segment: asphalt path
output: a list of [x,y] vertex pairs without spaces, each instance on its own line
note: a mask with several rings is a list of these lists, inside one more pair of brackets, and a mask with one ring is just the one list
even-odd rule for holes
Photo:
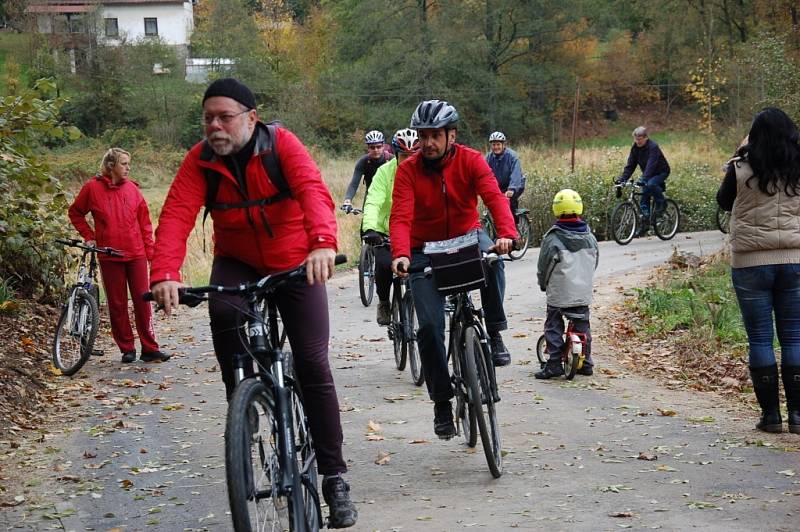
[[[361,513],[355,531],[528,530],[617,530],[621,528],[676,530],[797,530],[800,501],[799,435],[765,435],[751,429],[757,417],[710,394],[670,390],[622,368],[604,341],[608,308],[620,301],[619,290],[642,285],[648,269],[664,263],[675,248],[702,256],[724,246],[723,234],[709,232],[677,235],[674,240],[638,239],[623,248],[612,242],[601,243],[594,318],[596,376],[537,381],[534,347],[543,325],[545,298],[536,285],[536,248],[522,260],[507,264],[506,308],[510,326],[504,337],[513,357],[512,365],[498,370],[505,473],[499,480],[490,477],[480,445],[470,450],[461,438],[440,442],[432,432],[432,405],[423,389],[412,385],[409,372],[397,372],[386,330],[375,324],[375,304],[366,309],[359,303],[356,273],[344,271],[329,283],[331,318],[331,358],[339,395],[352,495]],[[3,459],[31,469],[31,483],[21,495],[25,502],[0,514],[0,527],[36,530],[230,530],[224,467],[223,437],[226,403],[211,347],[205,309],[183,309],[177,316],[157,322],[157,331],[174,357],[169,363],[121,365],[116,355],[92,359],[75,379],[64,379],[65,409],[58,426],[35,441],[26,442]],[[657,353],[643,356],[642,364],[659,364]]]

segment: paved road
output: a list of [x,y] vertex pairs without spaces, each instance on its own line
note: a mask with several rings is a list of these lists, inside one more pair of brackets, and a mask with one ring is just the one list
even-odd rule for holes
[[[340,395],[350,482],[361,514],[356,530],[446,531],[463,529],[500,530],[615,530],[625,528],[732,530],[796,530],[800,501],[798,455],[784,449],[800,447],[800,436],[767,436],[751,430],[755,414],[742,415],[712,395],[669,391],[621,369],[603,342],[603,308],[616,298],[616,287],[640,284],[643,270],[664,262],[674,247],[699,254],[712,252],[724,244],[720,233],[680,234],[670,243],[648,238],[622,248],[613,243],[602,243],[595,322],[597,368],[610,368],[613,374],[545,382],[533,380],[534,344],[542,328],[545,301],[535,284],[536,249],[521,261],[507,265],[507,311],[512,328],[505,335],[515,363],[499,371],[505,474],[495,481],[488,473],[480,447],[473,453],[458,439],[440,443],[432,433],[432,407],[423,389],[412,386],[408,372],[397,372],[386,332],[374,323],[374,307],[364,308],[358,303],[355,273],[339,274],[330,284],[332,320],[332,359]],[[28,487],[25,504],[0,515],[0,524],[28,529],[107,530],[229,530],[223,461],[224,401],[202,309],[196,309],[159,323],[159,332],[176,356],[168,364],[121,366],[116,359],[93,359],[77,380],[68,381],[73,408],[81,407],[82,418],[65,415],[59,431],[43,436],[44,442],[25,444],[5,460],[27,460],[45,478]],[[378,438],[366,439],[370,421],[379,425]],[[676,411],[674,418],[659,415],[659,409]],[[377,466],[376,458],[388,455],[388,462]]]

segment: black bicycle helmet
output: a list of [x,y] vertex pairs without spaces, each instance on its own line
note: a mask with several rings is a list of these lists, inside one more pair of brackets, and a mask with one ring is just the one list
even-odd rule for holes
[[455,107],[442,100],[427,100],[419,104],[412,116],[410,127],[414,129],[431,129],[442,128],[449,129],[453,128],[459,119],[459,115]]

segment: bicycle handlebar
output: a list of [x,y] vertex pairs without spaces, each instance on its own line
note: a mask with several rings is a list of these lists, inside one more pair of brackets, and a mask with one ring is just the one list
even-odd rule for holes
[[92,253],[98,253],[115,257],[124,257],[123,253],[111,247],[104,247],[90,246],[83,244],[81,240],[77,239],[61,239],[59,238],[54,241],[66,246],[79,248]]
[[[427,277],[431,277],[433,269],[430,265],[410,267],[406,270],[402,268],[403,264],[401,262],[398,266],[398,270],[410,274],[424,272]],[[512,258],[503,257],[493,252],[485,253],[487,252],[482,252],[482,259],[490,266],[499,261],[512,261]]]
[[355,215],[362,214],[363,210],[363,209],[356,208],[349,205],[344,205],[340,206],[340,210],[341,210],[347,214],[351,214]]
[[[306,278],[306,265],[302,264],[296,268],[268,275],[256,281],[232,286],[211,285],[196,287],[183,287],[178,289],[179,295],[179,303],[191,307],[195,307],[207,299],[207,294],[214,292],[246,296],[256,294],[264,294],[272,292],[280,286],[288,282]],[[334,260],[335,265],[346,263],[348,258],[340,253]],[[142,295],[142,299],[149,302],[154,301],[152,292],[148,291]]]

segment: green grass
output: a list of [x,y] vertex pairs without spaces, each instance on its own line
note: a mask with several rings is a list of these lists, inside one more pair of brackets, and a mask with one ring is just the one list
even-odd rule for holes
[[[7,73],[7,61],[12,60],[20,66],[21,70],[21,81],[26,84],[28,66],[30,62],[30,35],[25,33],[18,33],[11,31],[0,31],[0,72]],[[6,88],[4,84],[0,88],[5,94]]]

